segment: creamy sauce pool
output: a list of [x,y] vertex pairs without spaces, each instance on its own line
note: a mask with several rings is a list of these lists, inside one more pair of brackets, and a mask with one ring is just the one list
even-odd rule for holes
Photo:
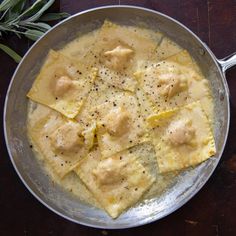
[[[48,165],[44,158],[31,138],[30,138],[37,158],[43,162],[46,171],[50,176],[53,181],[75,195],[80,199],[85,202],[93,205],[99,208],[99,204],[74,172],[71,172],[62,179],[55,175],[50,165]],[[152,186],[150,190],[144,196],[145,199],[155,197],[163,193],[173,181],[175,176],[178,173],[174,172],[163,175],[156,173],[156,167],[157,163],[154,149],[147,145],[145,148],[148,157],[144,159],[141,154],[140,160],[144,167],[148,169],[153,176],[156,176],[157,180]],[[94,31],[78,38],[68,44],[59,51],[68,57],[83,58],[87,54],[91,47],[96,43],[96,39],[99,31]],[[207,82],[201,80],[199,81],[195,81],[190,91],[193,97],[202,98],[203,100],[202,104],[205,111],[207,111],[209,120],[213,121],[213,104],[211,100],[204,97],[207,90],[210,93]],[[50,109],[31,101],[29,102],[28,117],[29,134],[32,133],[30,129],[39,118],[47,115]],[[158,52],[160,57],[167,52],[166,56],[174,54],[182,49],[172,41],[162,36],[164,39],[157,43],[161,46]],[[144,29],[133,27],[133,31],[148,35],[148,34],[153,37],[154,32]],[[140,58],[138,54],[134,59],[137,65],[143,65],[143,58]],[[49,128],[53,129],[54,124],[53,122],[49,124]],[[47,151],[47,145],[45,145],[45,151]],[[136,147],[130,148],[135,151]],[[122,28],[125,30],[125,26]]]

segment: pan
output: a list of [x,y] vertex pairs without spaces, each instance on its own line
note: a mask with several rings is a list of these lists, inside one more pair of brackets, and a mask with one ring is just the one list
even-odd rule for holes
[[[18,175],[24,184],[33,195],[44,205],[59,215],[73,222],[93,227],[111,229],[126,228],[138,226],[152,222],[162,218],[178,209],[193,197],[203,186],[212,174],[218,163],[222,155],[228,134],[230,115],[229,100],[229,91],[225,77],[225,71],[236,64],[236,54],[230,56],[222,60],[218,60],[204,42],[201,41],[196,35],[183,25],[175,20],[161,13],[143,8],[130,6],[118,6],[108,6],[93,9],[76,14],[58,24],[49,31],[38,41],[32,46],[16,69],[12,79],[6,96],[4,112],[4,131],[6,143],[10,158],[15,169]],[[172,185],[163,193],[159,196],[136,205],[123,214],[116,220],[111,219],[105,212],[82,202],[68,193],[64,191],[57,185],[53,185],[49,178],[43,170],[41,165],[34,156],[28,141],[26,128],[27,110],[28,101],[25,94],[29,91],[42,63],[50,49],[60,49],[64,45],[80,35],[85,34],[95,29],[99,28],[106,18],[117,23],[127,25],[136,25],[141,22],[151,29],[154,30],[158,29],[181,46],[189,51],[200,67],[202,72],[209,81],[214,100],[214,134],[217,150],[216,155],[195,168],[181,172],[174,180]]]

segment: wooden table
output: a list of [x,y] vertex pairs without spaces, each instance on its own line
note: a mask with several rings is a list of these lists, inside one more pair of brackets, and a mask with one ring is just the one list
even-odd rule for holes
[[[210,179],[207,183],[197,195],[180,209],[160,221],[144,226],[132,229],[122,230],[106,230],[94,229],[75,224],[63,219],[52,212],[45,207],[34,198],[24,186],[16,174],[11,163],[4,143],[3,130],[1,130],[0,149],[0,235],[43,235],[136,235],[192,235],[236,235],[236,116],[236,77],[236,67],[227,72],[227,78],[231,94],[231,122],[229,136],[225,150],[219,165]],[[170,16],[178,20],[187,26],[194,32],[210,47],[217,57],[221,58],[228,55],[236,50],[236,0],[192,0],[186,1],[182,0],[81,0],[79,1],[71,0],[56,1],[54,8],[59,10],[68,12],[72,14],[87,9],[98,6],[113,4],[126,4],[137,5],[157,10]],[[0,51],[0,106],[2,115],[6,91],[12,75],[17,65],[14,61]],[[22,55],[26,52],[31,44],[26,40],[20,41],[14,37],[8,37],[6,43],[12,47]]]

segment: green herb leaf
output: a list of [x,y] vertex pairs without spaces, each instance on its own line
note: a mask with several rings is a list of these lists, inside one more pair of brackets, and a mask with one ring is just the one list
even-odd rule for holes
[[26,20],[29,21],[33,22],[37,20],[38,20],[45,11],[53,4],[55,0],[50,0],[45,4],[44,5],[36,14],[35,14]]
[[[44,16],[42,16],[47,9],[56,1],[54,0],[34,0],[32,6],[31,3],[33,1],[25,0],[1,0],[0,7],[0,38],[10,33],[15,33],[20,39],[22,35],[34,41],[40,38],[45,32],[51,28],[51,26],[43,22],[50,21],[57,20],[68,17],[70,15],[66,13],[49,13]],[[0,43],[0,49],[7,53],[10,56],[17,62],[19,62],[21,58],[17,53],[5,45]]]
[[4,0],[0,5],[0,11],[4,11],[16,5],[20,0]]
[[16,61],[15,62],[19,63],[22,58],[22,57],[13,50],[7,46],[3,44],[0,43],[0,49],[4,51],[6,53],[12,58]]
[[34,29],[30,30],[32,29],[28,30],[25,32],[25,36],[30,39],[34,41],[38,40],[44,33],[44,32],[37,30],[32,30]]
[[10,8],[5,17],[6,18],[4,18],[6,22],[10,22],[12,20],[16,18],[20,15],[24,8],[26,3],[26,0],[19,0],[17,4],[14,7]]
[[3,24],[0,24],[0,31],[5,32],[7,29]]
[[39,22],[36,23],[32,22],[20,22],[20,25],[25,26],[25,27],[34,29],[45,32],[50,29],[51,29],[51,26],[45,23]]
[[9,10],[9,9],[5,10],[0,16],[0,21],[6,16]]
[[21,39],[21,35],[19,33],[15,32],[16,36],[20,39]]
[[53,4],[55,0],[37,0],[33,5],[22,13],[16,20],[18,20],[28,17],[30,18],[28,18],[23,21],[33,22],[40,18],[41,15]]
[[16,21],[19,20],[23,19],[29,16],[31,16],[41,9],[42,8],[44,4],[46,4],[47,1],[45,0],[39,0],[35,1],[33,5],[28,8],[20,15],[18,17],[16,20]]
[[69,17],[71,15],[65,12],[61,12],[63,13],[48,13],[42,16],[41,16],[39,20],[42,21],[53,21],[58,20]]

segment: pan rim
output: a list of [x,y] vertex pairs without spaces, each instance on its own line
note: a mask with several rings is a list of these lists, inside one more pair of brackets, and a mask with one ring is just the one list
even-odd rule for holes
[[[209,179],[217,166],[222,156],[228,136],[230,120],[230,112],[228,88],[224,73],[223,73],[218,64],[215,56],[205,43],[196,35],[189,29],[184,25],[178,21],[164,14],[157,11],[142,7],[127,5],[110,5],[106,6],[98,7],[79,12],[58,23],[43,35],[38,41],[34,43],[24,56],[19,64],[16,69],[13,75],[9,84],[5,98],[3,116],[4,137],[8,153],[10,159],[17,174],[25,186],[34,197],[45,206],[52,211],[58,215],[68,220],[78,224],[95,228],[108,229],[123,229],[136,227],[144,225],[161,219],[174,212],[185,204],[199,192]],[[27,184],[27,180],[23,177],[18,169],[16,164],[12,156],[7,131],[6,119],[9,95],[11,90],[12,85],[15,79],[19,69],[24,62],[25,58],[29,55],[35,46],[39,41],[43,40],[46,35],[50,33],[54,29],[59,26],[75,17],[91,12],[110,8],[121,8],[138,9],[144,11],[149,12],[160,15],[170,20],[183,28],[195,38],[203,47],[209,53],[221,75],[221,76],[225,91],[226,91],[227,107],[228,115],[227,124],[224,141],[221,149],[219,152],[219,156],[215,162],[215,165],[212,170],[209,174],[193,192],[178,203],[178,206],[173,207],[166,210],[163,215],[155,217],[149,217],[130,225],[129,222],[126,226],[122,226],[113,225],[105,227],[96,224],[96,221],[94,224],[88,223],[74,219],[73,218],[62,213],[55,209],[51,206],[45,201]]]

